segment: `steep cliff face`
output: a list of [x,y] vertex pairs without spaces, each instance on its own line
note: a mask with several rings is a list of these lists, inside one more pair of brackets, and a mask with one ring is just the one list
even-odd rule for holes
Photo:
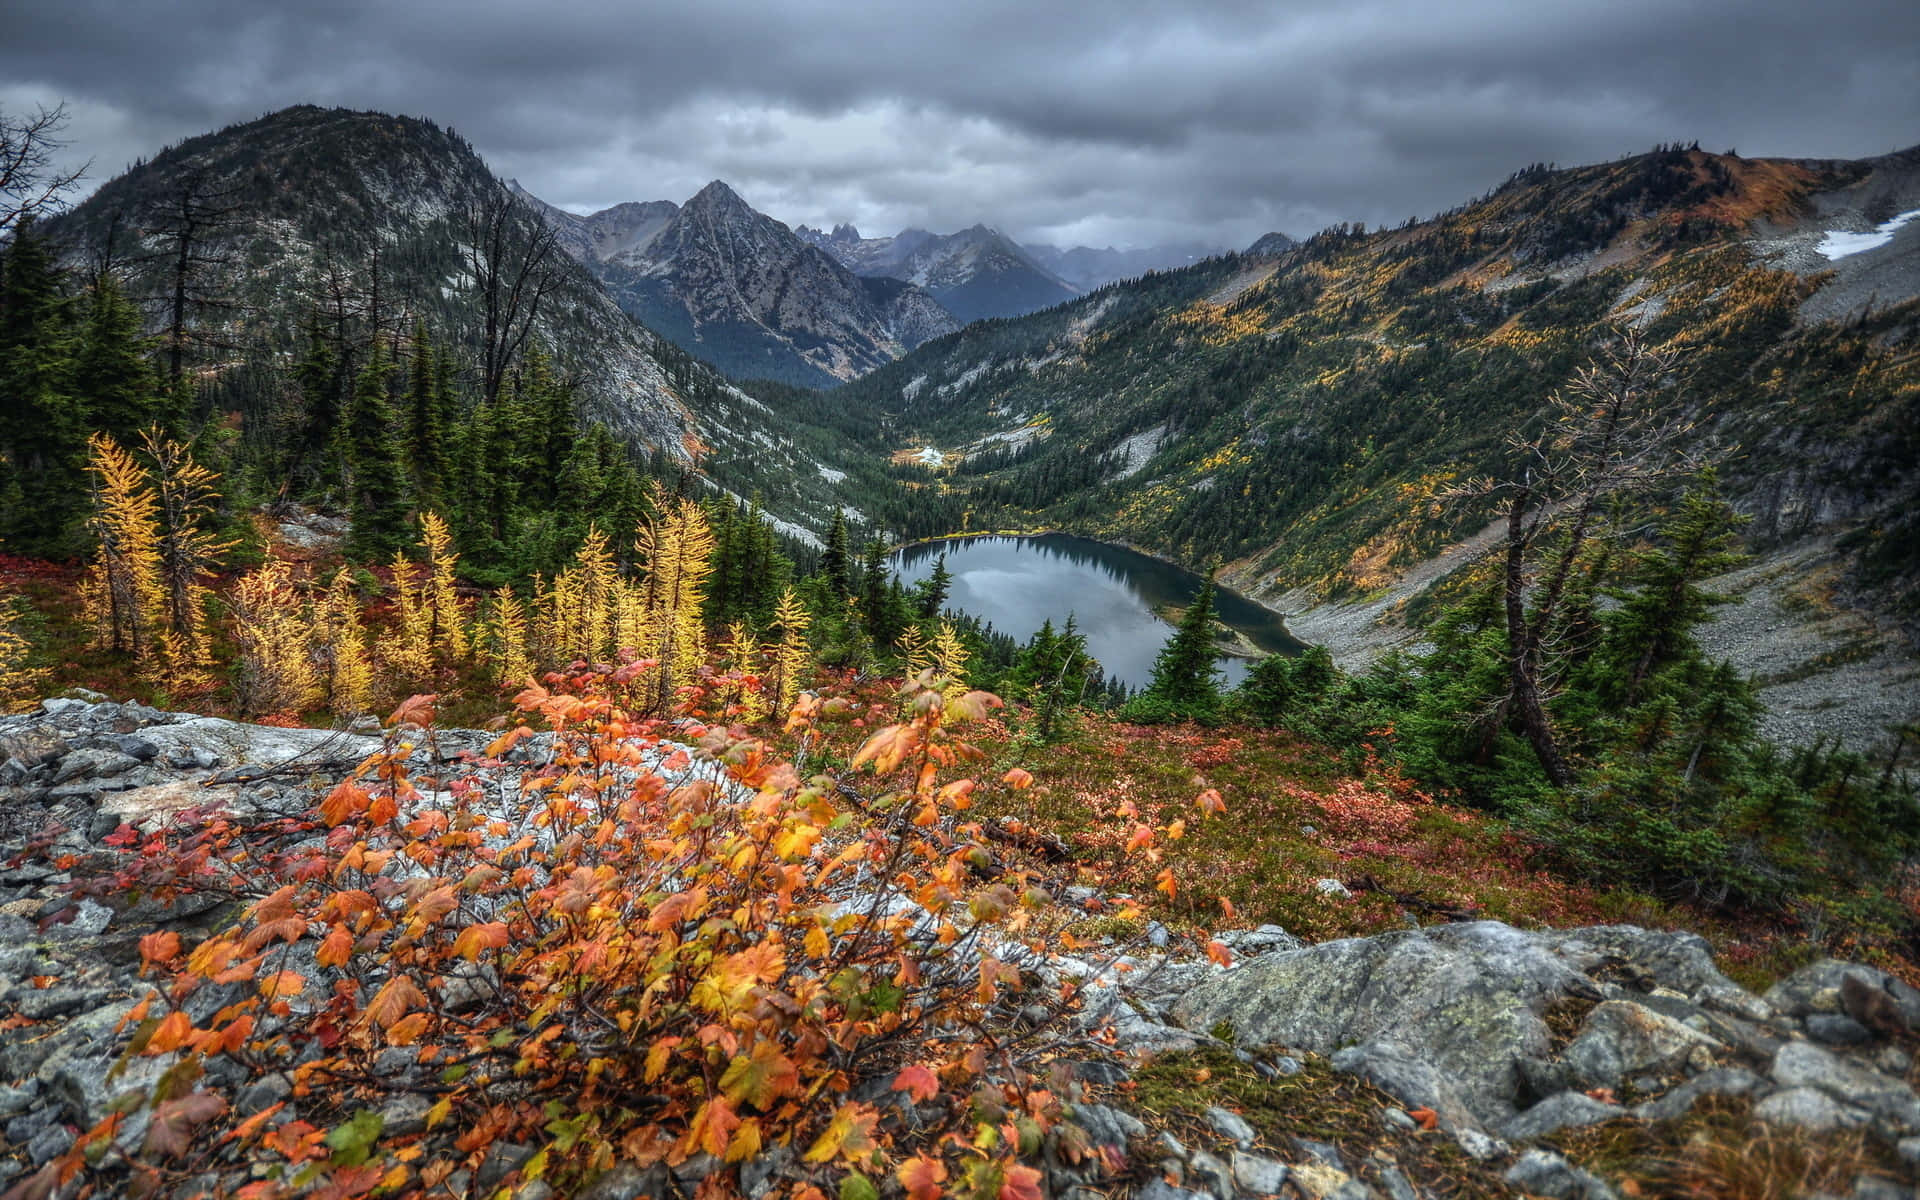
[[910,228],[891,238],[862,239],[855,228],[843,225],[826,234],[803,227],[797,234],[833,255],[840,262],[861,276],[881,276],[905,281],[925,289],[962,322],[1020,315],[1068,301],[1079,291],[1040,264],[1031,252],[982,224],[947,236]]
[[[190,312],[198,349],[190,368],[210,388],[259,368],[279,372],[301,352],[312,316],[337,309],[351,314],[357,328],[404,335],[421,322],[471,368],[483,336],[483,305],[468,262],[474,208],[506,204],[502,255],[517,264],[548,219],[561,245],[539,267],[545,290],[528,344],[543,346],[580,401],[583,419],[606,425],[633,446],[692,465],[718,486],[745,496],[756,491],[797,537],[826,528],[842,499],[829,481],[855,468],[859,450],[827,436],[800,445],[793,416],[771,410],[633,319],[575,254],[639,263],[681,212],[674,204],[622,205],[585,219],[558,212],[494,176],[466,142],[429,122],[384,114],[302,106],[186,141],[121,175],[47,229],[78,266],[110,259],[131,296],[165,298],[171,289],[168,229],[185,201],[208,213],[197,235]],[[717,193],[703,228],[736,227],[729,235],[710,234],[713,256],[750,254],[753,224]],[[939,327],[937,317],[913,325],[913,301],[896,297],[893,312],[883,312],[851,276],[835,280],[876,326]],[[776,297],[771,309],[796,305],[765,280],[744,290]],[[165,299],[149,305],[150,324],[161,328],[168,316]],[[809,249],[824,276],[840,270]]]
[[[375,306],[385,324],[420,317],[457,340],[477,336],[480,303],[463,264],[464,213],[503,196],[503,187],[466,142],[429,122],[385,114],[301,107],[185,141],[111,181],[51,229],[80,258],[112,249],[134,295],[164,295],[169,289],[166,229],[185,200],[211,213],[200,235],[193,290],[216,301],[194,310],[209,344],[239,347],[260,340],[291,347],[305,318],[336,289],[352,290],[358,307]],[[589,273],[564,256],[554,256],[552,284],[534,331],[578,384],[590,413],[633,440],[677,454],[696,425],[654,353],[656,341],[621,312]],[[511,231],[508,252],[523,250],[533,222]]]
[[714,181],[680,207],[667,202],[625,204],[583,217],[542,204],[541,212],[561,234],[568,251],[597,274],[627,312],[732,376],[827,386],[862,374],[959,325],[932,296],[919,289],[888,289],[881,295],[828,255],[752,207],[723,182]]

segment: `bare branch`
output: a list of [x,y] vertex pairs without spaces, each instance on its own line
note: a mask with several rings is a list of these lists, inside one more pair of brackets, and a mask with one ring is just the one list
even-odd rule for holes
[[59,136],[69,119],[64,102],[51,109],[37,106],[34,115],[11,117],[0,110],[0,240],[4,240],[20,223],[57,211],[64,205],[63,196],[77,187],[91,163],[64,171],[56,168],[54,159],[67,142]]

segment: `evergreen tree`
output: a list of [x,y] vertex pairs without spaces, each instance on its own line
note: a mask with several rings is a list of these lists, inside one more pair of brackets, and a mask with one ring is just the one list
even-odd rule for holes
[[152,347],[142,333],[142,317],[111,276],[101,276],[92,287],[74,365],[73,390],[87,404],[91,429],[108,434],[123,445],[132,443],[152,425],[173,429],[179,416],[161,397],[158,376],[151,361]]
[[1209,571],[1206,580],[1156,659],[1151,680],[1146,690],[1127,707],[1128,716],[1140,720],[1192,719],[1210,720],[1217,716],[1221,700],[1212,629],[1215,568]]
[[0,264],[0,466],[0,538],[11,552],[64,558],[81,553],[87,543],[83,528],[88,509],[86,476],[88,416],[83,400],[74,389],[73,372],[76,343],[71,301],[65,291],[64,276],[48,247],[29,223],[18,229]]
[[365,561],[376,561],[391,556],[411,541],[406,476],[396,435],[393,406],[389,394],[389,377],[393,368],[382,343],[377,343],[357,382],[347,416],[346,459],[350,474],[349,505],[352,529],[348,544],[349,553]]
[[836,597],[844,598],[852,595],[850,559],[847,528],[843,511],[836,509],[821,563],[821,572]]
[[929,620],[937,618],[950,593],[952,576],[945,564],[945,553],[937,557],[934,568],[927,578],[915,586],[915,607],[918,619]]

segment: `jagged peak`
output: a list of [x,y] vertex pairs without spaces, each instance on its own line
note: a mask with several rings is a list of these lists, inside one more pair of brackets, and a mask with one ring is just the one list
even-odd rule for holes
[[718,210],[738,209],[753,212],[750,205],[724,181],[716,179],[706,185],[683,205],[683,211]]

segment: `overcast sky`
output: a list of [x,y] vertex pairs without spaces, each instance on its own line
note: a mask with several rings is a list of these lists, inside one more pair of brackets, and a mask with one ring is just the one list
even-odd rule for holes
[[96,183],[169,142],[301,101],[427,116],[466,135],[497,171],[559,206],[585,212],[625,200],[684,199],[715,177],[788,224],[854,221],[869,237],[913,224],[944,232],[982,220],[1025,240],[1102,245],[1194,240],[1240,247],[1271,228],[1302,236],[1335,221],[1392,222],[1453,207],[1530,162],[1591,163],[1676,140],[1753,155],[1867,157],[1920,142],[1920,4],[1910,0],[1444,0],[1100,0],[931,0],[889,4],[836,0],[547,0],[539,4],[469,0],[0,0],[0,109],[66,101],[75,152],[92,159]]

